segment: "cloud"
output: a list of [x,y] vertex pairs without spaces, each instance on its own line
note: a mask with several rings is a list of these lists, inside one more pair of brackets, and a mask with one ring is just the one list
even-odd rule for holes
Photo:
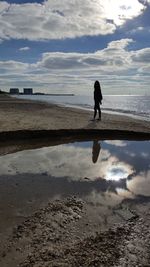
[[88,70],[88,71],[92,69],[104,72],[109,72],[113,71],[113,72],[127,69],[129,67],[130,63],[130,54],[126,49],[127,45],[134,40],[130,39],[122,39],[120,40],[114,41],[108,44],[108,47],[102,50],[97,51],[94,53],[87,53],[89,54],[81,53],[60,53],[58,52],[44,53],[41,61],[37,64],[39,68],[40,67],[44,67],[46,69],[50,69],[51,71],[62,70],[70,71],[74,70],[79,71],[82,69],[84,71]]
[[30,47],[22,47],[18,50],[21,51],[25,51],[30,50]]
[[137,70],[141,73],[145,73],[149,75],[150,71],[150,64],[146,65],[148,66],[144,66],[138,69],[140,70]]
[[15,4],[9,4],[6,2],[0,2],[0,39],[17,39],[42,40],[73,38],[87,35],[91,36],[96,35],[105,35],[114,33],[117,27],[123,25],[128,19],[132,19],[140,15],[146,7],[145,5],[136,0],[128,1],[130,0],[85,0],[62,0],[64,1],[56,0],[54,1],[48,0],[41,4],[37,3]]
[[93,81],[97,79],[101,80],[106,92],[112,92],[121,93],[126,93],[135,89],[135,93],[139,93],[145,90],[149,91],[149,84],[150,80],[149,75],[149,70],[150,66],[149,62],[150,49],[146,48],[134,51],[128,51],[128,45],[134,40],[130,39],[122,39],[110,42],[106,48],[97,51],[93,53],[68,53],[52,52],[43,53],[40,60],[34,64],[30,64],[9,60],[11,61],[0,61],[0,70],[1,74],[0,77],[1,85],[12,86],[19,86],[18,84],[25,86],[28,84],[33,87],[43,88],[47,91],[52,90],[59,92],[63,91],[77,93],[85,93],[87,89],[93,87]]
[[132,60],[138,63],[150,63],[150,48],[146,48],[136,51],[135,52],[134,54],[133,52],[132,59]]
[[0,71],[6,71],[6,73],[9,72],[13,72],[13,73],[17,71],[17,72],[21,72],[27,70],[29,68],[29,64],[28,63],[24,63],[11,60],[7,61],[0,61]]
[[117,25],[123,25],[128,19],[132,19],[138,16],[142,13],[145,8],[144,3],[143,4],[136,0],[131,0],[133,1],[128,0],[122,1],[124,0],[104,0],[105,4],[103,6],[104,11],[107,18],[113,20],[116,26]]
[[107,51],[110,49],[114,49],[114,51],[120,49],[125,49],[129,44],[133,42],[133,40],[131,39],[125,38],[127,39],[123,39],[110,42],[108,45]]
[[145,5],[146,4],[150,4],[150,0],[144,0]]

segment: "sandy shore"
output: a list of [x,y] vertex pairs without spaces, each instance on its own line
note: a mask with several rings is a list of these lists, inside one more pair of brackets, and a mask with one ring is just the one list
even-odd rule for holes
[[26,100],[22,100],[10,97],[4,96],[0,96],[0,132],[8,131],[25,130],[49,130],[72,129],[95,129],[102,130],[100,129],[111,130],[123,130],[139,132],[143,132],[150,133],[150,123],[140,120],[136,120],[132,118],[125,116],[113,115],[102,113],[102,122],[97,121],[93,122],[91,120],[93,116],[91,112],[83,110],[64,107],[49,104],[40,102]]
[[147,121],[135,119],[125,116],[114,115],[102,113],[102,121],[92,121],[93,116],[93,112],[72,108],[62,107],[41,102],[27,100],[23,100],[8,96],[0,95],[0,155],[1,155],[25,149],[39,148],[45,145],[54,145],[77,141],[98,139],[99,140],[111,139],[118,140],[124,139],[125,140],[150,140],[150,123]]
[[[150,202],[149,197],[143,197],[139,196],[135,199],[126,199],[112,209],[108,207],[110,214],[102,217],[100,213],[101,206],[97,204],[89,203],[79,195],[75,197],[71,194],[75,188],[75,184],[70,182],[70,180],[61,179],[62,185],[55,177],[47,176],[44,174],[18,174],[14,175],[0,176],[0,214],[1,218],[0,225],[0,267],[7,267],[75,267],[114,266],[118,267],[123,266],[150,266],[150,259],[149,255],[150,245]],[[150,123],[125,116],[102,114],[102,122],[91,121],[93,114],[87,111],[25,100],[20,100],[6,96],[0,96],[0,155],[3,155],[25,149],[39,148],[45,145],[49,146],[81,140],[109,139],[150,140]],[[85,187],[89,188],[93,184],[88,180],[83,180],[82,183],[83,190],[85,182]],[[59,198],[60,192],[64,190],[63,187],[70,193],[62,198]],[[105,199],[105,192],[99,192],[100,196]],[[50,197],[55,190],[57,193],[55,198]]]

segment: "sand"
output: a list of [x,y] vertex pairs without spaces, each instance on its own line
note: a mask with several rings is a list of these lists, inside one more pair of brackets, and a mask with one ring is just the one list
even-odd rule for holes
[[110,130],[119,130],[128,131],[143,132],[150,133],[150,123],[145,121],[139,120],[134,119],[126,116],[113,115],[102,113],[102,121],[91,121],[93,114],[89,111],[78,109],[65,107],[61,107],[56,105],[51,105],[46,103],[27,100],[22,100],[10,97],[4,97],[0,96],[0,132],[8,131],[25,130],[55,130],[66,129],[66,130],[73,129],[94,129],[103,130],[101,129]]
[[[44,175],[30,175],[27,180],[25,173],[24,176],[18,175],[4,177],[0,177],[0,184],[3,191],[1,194],[1,208],[2,213],[0,225],[0,267],[59,267],[63,267],[124,266],[150,266],[150,259],[149,255],[150,245],[150,212],[149,197],[141,201],[128,200],[117,207],[112,217],[111,222],[107,227],[102,227],[98,215],[99,206],[92,208],[81,198],[72,196],[66,196],[62,199],[49,199],[49,192],[52,184],[50,178]],[[150,123],[125,116],[113,115],[102,113],[102,121],[91,121],[93,114],[89,111],[51,105],[45,103],[26,100],[20,100],[7,96],[0,96],[0,154],[2,155],[25,149],[39,148],[46,144],[53,145],[66,143],[70,141],[104,139],[150,140]],[[115,221],[119,214],[121,219]],[[13,216],[10,212],[14,212]]]
[[[80,199],[73,197],[62,200],[55,200],[44,204],[44,207],[39,208],[29,216],[25,217],[22,223],[16,225],[9,236],[8,240],[3,239],[3,246],[1,243],[0,263],[2,267],[42,267],[75,267],[114,266],[118,267],[123,266],[150,266],[150,258],[149,254],[150,244],[150,231],[149,227],[150,219],[150,208],[146,205],[142,204],[137,206],[140,211],[130,211],[130,216],[119,223],[112,225],[108,230],[102,230],[97,221],[91,220],[92,218],[88,216],[87,205]],[[136,205],[133,205],[134,208],[135,209]]]

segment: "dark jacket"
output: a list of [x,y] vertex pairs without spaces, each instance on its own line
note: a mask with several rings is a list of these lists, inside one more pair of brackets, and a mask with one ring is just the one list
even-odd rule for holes
[[94,96],[95,106],[97,104],[98,106],[100,102],[100,105],[103,98],[102,95],[101,90],[95,90],[94,92]]

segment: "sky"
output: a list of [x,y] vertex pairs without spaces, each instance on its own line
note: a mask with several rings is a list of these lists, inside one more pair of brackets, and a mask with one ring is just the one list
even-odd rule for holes
[[150,95],[150,29],[150,0],[43,0],[0,0],[0,89],[8,91],[12,87],[18,87],[21,92],[24,87],[32,87],[34,92],[55,93],[69,93],[90,95],[95,80],[99,80],[104,94],[125,94]]

